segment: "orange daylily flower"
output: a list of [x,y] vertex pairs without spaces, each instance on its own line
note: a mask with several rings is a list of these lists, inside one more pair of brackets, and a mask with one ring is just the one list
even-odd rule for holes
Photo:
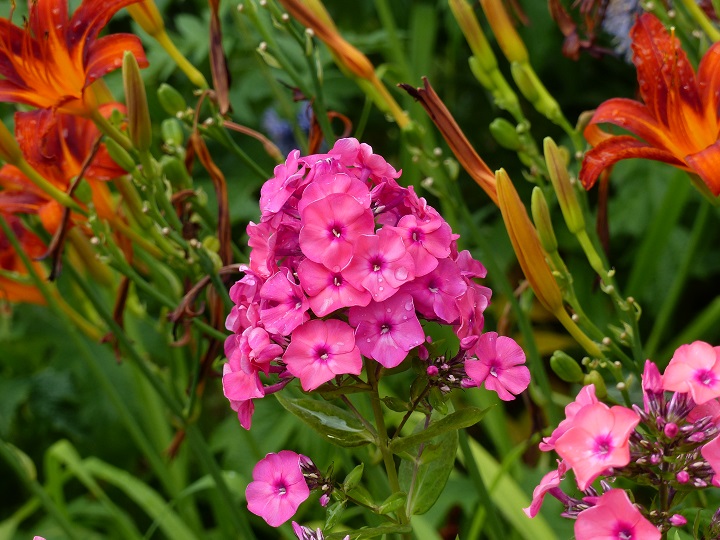
[[[640,93],[645,104],[630,99],[616,98],[608,100],[599,106],[584,133],[586,138],[594,147],[586,153],[580,173],[580,180],[586,189],[591,188],[602,171],[621,160],[631,158],[645,158],[665,162],[698,175],[714,196],[720,195],[720,43],[715,43],[702,58],[696,74],[679,42],[654,15],[644,14],[638,18],[631,31],[634,64],[637,70]],[[601,123],[614,124],[636,135],[639,139],[629,135],[611,135],[596,126]]]
[[98,38],[99,32],[118,10],[139,0],[83,0],[70,19],[68,12],[67,0],[29,0],[29,17],[24,29],[16,26],[7,19],[0,19],[0,74],[3,78],[0,82],[0,101],[22,103],[41,108],[49,108],[72,114],[88,115],[95,107],[92,99],[84,94],[91,83],[121,66],[124,52],[131,51],[143,67],[148,64],[138,36],[127,34],[116,34]]
[[[76,116],[63,114],[53,114],[49,109],[25,113],[15,113],[15,137],[26,161],[48,181],[63,191],[67,190],[73,178],[79,174],[85,159],[100,135],[99,130],[91,120]],[[50,198],[24,175],[17,167],[6,163],[0,170],[0,210],[15,213],[37,213],[46,229],[53,234],[60,223],[63,210],[58,202]],[[109,156],[102,144],[84,175],[84,179],[90,182],[93,193],[93,200],[99,215],[110,218],[113,214],[108,187],[102,182],[127,174]],[[111,106],[106,105],[100,110],[108,113]]]
[[[0,274],[0,301],[7,301],[12,303],[25,302],[40,304],[46,303],[43,297],[37,288],[29,284],[22,283]],[[24,250],[31,259],[39,257],[45,252],[46,248],[40,239],[25,229],[19,219],[12,215],[3,213],[2,216],[17,237]],[[0,229],[0,269],[9,272],[14,272],[20,275],[27,275],[27,270],[8,239]]]

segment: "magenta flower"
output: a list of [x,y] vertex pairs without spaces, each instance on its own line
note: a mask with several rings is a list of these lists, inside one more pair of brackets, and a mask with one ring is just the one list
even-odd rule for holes
[[494,332],[489,332],[480,336],[475,349],[478,360],[465,360],[465,372],[478,386],[484,382],[487,389],[495,391],[501,399],[506,401],[515,399],[515,395],[521,393],[528,387],[530,380],[530,371],[524,364],[525,360],[525,354],[517,343],[509,337],[501,336]]
[[346,374],[360,375],[363,366],[359,348],[356,345],[353,329],[345,322],[337,320],[312,320],[295,329],[283,358],[289,372],[300,379],[303,390],[309,391],[332,379],[337,375]]
[[437,268],[438,259],[446,259],[450,254],[450,246],[452,235],[451,228],[438,214],[426,221],[419,221],[415,215],[407,215],[402,217],[393,229],[403,238],[408,252],[413,258],[415,265],[415,272],[417,276],[422,276]]
[[545,437],[539,445],[541,451],[549,452],[555,449],[555,444],[560,437],[573,426],[575,415],[583,408],[588,405],[599,403],[595,393],[595,386],[591,384],[582,388],[577,395],[576,400],[565,407],[565,413],[566,417],[552,433],[550,437]]
[[357,288],[350,283],[341,272],[333,272],[321,264],[305,259],[300,264],[297,271],[301,285],[309,296],[309,301],[312,311],[319,317],[323,317],[340,308],[355,306],[365,306],[369,304],[372,298],[370,292],[361,288]]
[[253,470],[252,476],[254,481],[247,486],[246,495],[249,511],[261,517],[271,526],[278,527],[292,517],[301,503],[308,498],[310,492],[299,465],[300,455],[292,451],[284,450],[277,454],[271,453],[257,463]]
[[363,235],[357,239],[352,259],[348,265],[343,271],[343,276],[357,288],[361,287],[371,293],[373,299],[377,302],[381,302],[394,295],[399,287],[415,277],[412,257],[408,254],[402,239],[396,232],[384,227],[375,235]]
[[237,412],[238,419],[242,427],[247,430],[251,430],[252,418],[254,411],[254,401],[252,399],[244,401],[240,401],[230,400],[231,409]]
[[431,320],[438,318],[447,323],[454,323],[460,318],[460,312],[458,305],[458,298],[466,292],[468,287],[462,277],[456,263],[450,259],[442,259],[433,271],[413,280],[404,287],[403,291],[412,294],[416,308],[422,315]]
[[354,244],[360,235],[374,234],[374,219],[371,210],[352,196],[344,193],[334,193],[307,206],[301,216],[302,227],[300,231],[299,240],[302,252],[308,259],[324,265],[334,271],[340,271],[346,266],[352,257]]
[[690,394],[696,404],[700,405],[714,398],[720,397],[720,347],[713,347],[707,343],[700,341],[696,341],[692,343],[680,346],[675,352],[663,375],[662,383],[665,390]]
[[716,476],[720,476],[720,437],[715,437],[713,440],[706,444],[701,449],[701,454],[711,467]]
[[349,323],[356,328],[356,340],[361,353],[365,356],[375,360],[387,368],[393,368],[400,364],[411,349],[423,343],[425,338],[424,332],[416,315],[411,295],[399,292],[383,302],[372,302],[366,307],[352,307],[349,311]]
[[223,365],[223,373],[222,380],[223,392],[226,398],[231,401],[243,401],[251,399],[264,397],[264,393],[263,386],[258,374],[258,369],[248,363],[243,366],[240,353],[230,357],[228,362]]
[[339,193],[347,194],[352,196],[365,208],[369,208],[371,200],[370,191],[366,184],[356,178],[345,173],[335,173],[333,174],[325,174],[315,178],[313,182],[309,184],[303,192],[302,197],[298,203],[297,208],[298,212],[302,214],[307,206],[332,194]]
[[582,407],[574,417],[572,426],[555,442],[555,449],[560,456],[574,471],[579,489],[584,491],[598,475],[609,468],[625,466],[630,462],[629,437],[640,421],[639,415],[630,409],[619,406],[609,407],[601,402]]
[[551,471],[544,476],[534,490],[531,505],[523,510],[529,518],[535,517],[539,512],[546,494],[555,490],[559,490],[559,486],[565,474],[567,469],[566,465],[563,461],[559,461],[557,470]]
[[288,156],[285,163],[276,166],[274,170],[274,177],[265,182],[261,188],[260,203],[260,208],[263,215],[276,213],[280,211],[296,190],[306,183],[304,178],[305,168],[299,161],[300,154],[300,150],[293,150]]
[[638,508],[633,505],[623,489],[613,489],[600,496],[596,505],[583,511],[579,514],[574,527],[574,531],[576,540],[658,540],[662,537],[660,531],[642,515]]
[[260,291],[261,304],[260,315],[261,321],[268,332],[283,335],[288,335],[298,326],[309,319],[307,312],[310,305],[301,288],[294,280],[291,271],[286,268],[282,268],[265,282]]

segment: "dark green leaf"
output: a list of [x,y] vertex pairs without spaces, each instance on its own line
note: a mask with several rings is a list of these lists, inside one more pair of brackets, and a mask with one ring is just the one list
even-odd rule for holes
[[283,397],[278,393],[276,397],[282,406],[309,426],[330,442],[340,446],[349,447],[365,445],[373,441],[373,437],[357,418],[347,411],[329,403],[305,398],[296,399]]
[[343,500],[330,505],[327,509],[325,526],[324,528],[329,530],[333,528],[338,521],[343,512],[344,512],[347,501]]
[[468,407],[452,413],[444,418],[433,422],[425,429],[406,437],[399,438],[392,441],[389,446],[393,453],[399,454],[414,446],[416,446],[437,436],[452,431],[456,431],[473,425],[482,419],[488,410],[474,407]]

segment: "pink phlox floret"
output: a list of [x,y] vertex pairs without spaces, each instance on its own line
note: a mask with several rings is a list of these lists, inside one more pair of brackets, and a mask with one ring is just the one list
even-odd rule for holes
[[555,442],[555,449],[559,456],[573,469],[579,489],[583,491],[602,473],[611,467],[622,467],[630,462],[629,439],[631,434],[640,421],[639,415],[633,410],[620,406],[609,407],[603,403],[598,402],[581,408],[574,417],[573,425]]
[[515,399],[515,395],[521,393],[528,387],[530,380],[530,372],[525,364],[525,355],[521,348],[512,338],[501,336],[494,332],[488,332],[479,337],[475,350],[478,360],[469,359],[465,361],[465,370],[468,376],[478,385],[484,383],[486,388],[496,392],[501,399],[506,401]]
[[407,215],[400,218],[396,226],[391,228],[402,237],[408,252],[414,260],[416,276],[422,276],[431,272],[438,266],[438,259],[444,259],[450,256],[451,228],[439,215],[425,221],[419,221],[415,215]]
[[301,503],[309,497],[310,492],[299,465],[300,455],[287,449],[276,454],[271,453],[257,463],[252,473],[253,481],[246,487],[246,498],[249,511],[261,517],[271,526],[278,527],[292,517],[296,512]]
[[273,172],[274,176],[263,184],[261,188],[260,201],[260,208],[263,215],[271,215],[281,211],[283,207],[294,193],[308,182],[304,177],[305,173],[305,166],[299,159],[300,154],[299,150],[293,150],[288,156],[285,163],[276,166]]
[[343,172],[344,173],[327,174],[323,175],[307,186],[298,204],[297,209],[301,216],[305,209],[310,204],[335,193],[343,193],[354,197],[359,204],[364,208],[370,208],[371,200],[370,191],[365,183]]
[[438,319],[450,324],[456,323],[460,317],[460,310],[458,306],[458,299],[467,292],[468,286],[463,279],[455,262],[450,259],[441,259],[437,267],[431,272],[415,279],[411,282],[403,286],[402,290],[412,295],[417,310],[428,320]]
[[335,272],[344,268],[352,257],[356,240],[362,235],[374,234],[374,220],[372,212],[352,196],[344,193],[333,193],[308,205],[304,210],[301,216],[302,222],[299,239],[302,252],[308,259],[324,265]]
[[[462,275],[467,278],[485,278],[487,274],[487,270],[481,262],[473,258],[468,250],[463,250],[453,256],[454,259],[458,266]],[[489,294],[491,294],[491,292],[488,288]]]
[[579,514],[574,526],[575,540],[618,540],[622,539],[653,540],[660,540],[662,534],[650,521],[645,518],[637,507],[633,505],[625,491],[621,489],[611,489],[599,497],[596,505],[583,511]]
[[301,285],[309,297],[310,307],[317,317],[323,317],[338,309],[354,306],[367,306],[372,298],[370,292],[361,287],[356,287],[345,277],[344,272],[333,272],[321,264],[305,259],[300,264],[297,271]]
[[720,401],[717,399],[712,399],[700,405],[696,405],[687,415],[686,420],[691,423],[696,422],[704,418],[709,417],[716,426],[720,426]]
[[716,476],[720,476],[720,437],[715,437],[701,448],[701,454],[708,463]]
[[526,515],[531,518],[535,517],[539,512],[546,494],[555,490],[559,489],[560,484],[564,477],[567,470],[567,466],[563,461],[559,460],[557,469],[549,472],[542,478],[538,486],[534,489],[532,501],[529,507],[523,509]]
[[361,352],[365,356],[375,360],[387,368],[393,368],[400,364],[410,350],[424,342],[425,337],[424,332],[417,317],[411,295],[400,292],[382,302],[372,302],[366,307],[352,307],[349,311],[349,320],[351,325],[356,328],[356,341]]
[[260,313],[261,321],[267,331],[274,334],[289,335],[297,327],[310,318],[308,312],[310,305],[300,285],[296,283],[290,269],[282,268],[266,281],[260,291],[261,304]]
[[363,366],[359,348],[356,345],[354,331],[348,324],[342,321],[332,319],[324,321],[317,319],[308,322],[297,328],[294,332],[283,358],[289,372],[299,379],[304,390],[309,391],[314,389],[338,375],[347,374],[359,375]]
[[343,276],[356,288],[368,291],[376,302],[381,302],[395,294],[401,285],[411,281],[415,277],[412,257],[408,254],[402,239],[398,234],[389,228],[384,227],[376,234],[359,236],[356,241],[351,261],[342,272]]
[[712,399],[720,397],[720,347],[714,347],[707,343],[700,341],[696,341],[692,343],[680,346],[675,352],[662,377],[662,385],[665,390],[685,393],[689,393],[696,404],[700,405]]
[[475,352],[475,348],[479,337],[482,333],[484,326],[484,312],[489,304],[490,294],[490,289],[479,285],[464,277],[463,279],[467,287],[466,292],[457,299],[457,306],[460,313],[459,325],[455,328],[455,332],[461,342],[462,349],[466,351],[468,356],[473,356]]
[[584,406],[599,403],[595,393],[595,386],[591,384],[583,387],[579,392],[575,400],[565,407],[565,417],[555,429],[552,433],[550,437],[545,437],[539,444],[539,450],[547,452],[554,450],[556,441],[573,425],[575,416]]

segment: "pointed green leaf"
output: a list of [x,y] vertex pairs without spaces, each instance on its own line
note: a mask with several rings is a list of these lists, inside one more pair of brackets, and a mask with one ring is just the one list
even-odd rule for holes
[[347,411],[329,403],[306,398],[297,399],[284,397],[276,392],[275,396],[283,407],[321,435],[325,439],[336,445],[347,447],[362,446],[375,440],[372,435],[357,418]]
[[439,435],[471,426],[480,421],[489,409],[482,409],[474,407],[468,407],[452,413],[444,418],[433,422],[425,429],[406,437],[398,438],[392,441],[389,446],[390,450],[395,454],[399,454],[403,453],[414,446],[418,446],[420,443],[428,441]]

